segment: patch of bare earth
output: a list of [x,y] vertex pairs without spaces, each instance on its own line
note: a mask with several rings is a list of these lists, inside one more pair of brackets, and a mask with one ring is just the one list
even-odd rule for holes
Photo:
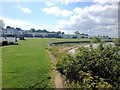
[[53,63],[55,67],[54,71],[55,77],[55,85],[56,89],[61,88],[61,89],[64,88],[63,85],[62,79],[59,72],[56,70],[56,64],[57,60],[56,60],[55,56],[50,53],[50,56]]

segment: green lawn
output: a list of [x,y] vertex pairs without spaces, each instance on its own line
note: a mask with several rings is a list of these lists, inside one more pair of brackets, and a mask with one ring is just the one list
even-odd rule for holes
[[24,41],[18,41],[19,45],[9,46],[4,46],[2,50],[3,54],[2,55],[2,87],[5,88],[40,88],[49,87],[53,87],[54,85],[50,79],[52,71],[51,69],[52,67],[52,63],[50,59],[49,54],[45,48],[47,47],[47,43],[51,40],[49,39],[28,39]]
[[18,41],[19,45],[8,46],[4,46],[2,49],[2,87],[5,88],[39,88],[54,87],[54,81],[53,77],[54,77],[52,69],[53,67],[52,62],[50,58],[49,53],[46,49],[48,43],[52,42],[61,41],[74,41],[83,40],[81,39],[46,39],[40,39],[35,38],[37,39],[27,39],[24,41]]

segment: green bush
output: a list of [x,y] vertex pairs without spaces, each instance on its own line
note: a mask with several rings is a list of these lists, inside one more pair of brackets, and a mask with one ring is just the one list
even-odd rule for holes
[[97,37],[93,37],[92,40],[93,43],[97,43],[102,41]]
[[[81,87],[84,88],[98,89],[103,88],[112,88],[119,89],[120,83],[120,55],[118,55],[119,48],[111,45],[110,46],[106,46],[101,43],[96,50],[91,47],[91,49],[85,48],[86,47],[79,48],[76,52],[75,56],[72,56],[69,54],[64,55],[61,59],[62,60],[59,60],[57,64],[57,69],[62,73],[60,74],[64,75],[69,82],[69,84],[72,84],[74,86],[75,86],[74,84],[79,84],[80,85],[76,85]],[[75,83],[73,84],[73,81]]]
[[49,46],[48,49],[55,57],[59,58],[61,56],[59,48],[55,46]]
[[114,39],[114,41],[112,42],[114,42],[116,46],[120,46],[120,38],[118,39]]

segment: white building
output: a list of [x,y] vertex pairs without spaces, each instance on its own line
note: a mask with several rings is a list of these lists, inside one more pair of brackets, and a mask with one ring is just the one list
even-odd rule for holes
[[14,30],[7,31],[7,30],[2,28],[1,30],[0,28],[0,45],[3,44],[4,46],[5,42],[7,44],[13,43],[16,43],[16,37],[14,32],[12,31]]
[[34,32],[32,33],[33,37],[47,37],[49,35],[46,33]]
[[88,34],[76,34],[74,35],[78,38],[89,38]]
[[6,34],[17,35],[18,33],[18,31],[16,29],[12,28],[6,28]]
[[75,38],[77,37],[73,34],[61,34],[59,35],[63,38]]

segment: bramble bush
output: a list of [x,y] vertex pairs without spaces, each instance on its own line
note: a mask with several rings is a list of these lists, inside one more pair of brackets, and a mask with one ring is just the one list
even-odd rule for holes
[[116,46],[120,46],[120,38],[116,39],[114,39],[113,43],[114,42]]
[[101,42],[98,47],[99,48],[93,49],[91,45],[91,48],[87,48],[83,47],[76,50],[75,56],[73,56],[68,53],[64,54],[64,56],[58,61],[57,66],[56,64],[58,70],[59,70],[62,75],[64,75],[68,84],[68,87],[72,87],[81,88],[86,89],[84,88],[96,89],[107,88],[116,89],[120,89],[120,55],[118,53],[119,49],[120,51],[119,47],[114,46],[110,45],[103,45]]
[[100,41],[102,40],[97,37],[93,37],[91,42],[95,43],[102,42]]

